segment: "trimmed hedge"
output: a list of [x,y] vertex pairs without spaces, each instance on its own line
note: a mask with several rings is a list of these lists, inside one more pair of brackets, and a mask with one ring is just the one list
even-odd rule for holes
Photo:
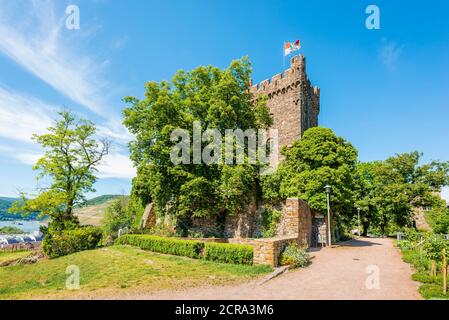
[[204,242],[193,240],[185,240],[170,238],[166,238],[158,236],[150,235],[127,234],[120,237],[115,241],[115,244],[136,246],[142,249],[162,253],[188,257],[193,258],[200,258],[202,251],[204,248]]
[[249,245],[218,243],[206,243],[196,240],[186,240],[174,238],[167,238],[153,235],[131,234],[127,234],[116,239],[115,244],[120,245],[129,245],[138,247],[142,249],[160,253],[169,254],[194,258],[203,258],[210,261],[226,263],[253,265],[253,247]]
[[103,234],[101,228],[90,226],[69,230],[66,230],[59,234],[52,234],[47,235],[42,242],[42,252],[51,258],[54,258],[66,255],[80,251],[93,249],[97,247],[101,241]]
[[250,245],[233,244],[223,243],[206,243],[205,248],[205,253],[204,258],[211,261],[218,262],[238,264],[242,264],[253,265],[253,247]]

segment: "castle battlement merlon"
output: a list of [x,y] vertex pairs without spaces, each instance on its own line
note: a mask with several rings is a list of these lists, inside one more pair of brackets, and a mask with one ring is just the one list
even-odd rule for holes
[[[290,86],[294,85],[296,86],[302,83],[306,84],[307,86],[312,87],[310,82],[307,77],[306,70],[306,63],[304,55],[299,55],[291,58],[290,63],[290,68],[286,69],[283,73],[279,73],[275,75],[270,79],[266,79],[255,85],[252,85],[250,91],[254,94],[266,94],[270,95],[279,91],[286,89]],[[315,94],[319,94],[319,88],[314,86],[313,91]]]

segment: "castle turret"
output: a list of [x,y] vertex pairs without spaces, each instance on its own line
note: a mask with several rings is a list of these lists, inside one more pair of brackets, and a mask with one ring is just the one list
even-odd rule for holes
[[311,85],[306,73],[306,61],[304,55],[299,55],[291,58],[290,63],[290,68],[279,74],[274,75],[270,80],[264,80],[260,84],[251,86],[251,91],[254,95],[265,94],[268,96],[268,106],[274,121],[273,128],[278,130],[279,146],[290,146],[296,140],[300,139],[304,133],[308,128],[318,126],[318,117],[320,109],[320,89]]

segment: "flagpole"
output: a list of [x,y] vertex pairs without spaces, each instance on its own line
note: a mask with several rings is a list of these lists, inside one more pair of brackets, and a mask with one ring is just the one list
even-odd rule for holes
[[285,70],[285,42],[284,40],[282,51],[283,63],[281,72],[282,74]]

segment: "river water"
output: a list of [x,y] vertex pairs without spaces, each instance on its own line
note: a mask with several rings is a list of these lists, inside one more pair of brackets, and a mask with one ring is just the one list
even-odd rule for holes
[[16,221],[0,221],[0,228],[7,226],[15,227],[20,229],[26,232],[27,233],[32,233],[36,231],[39,231],[40,224],[44,224],[44,222],[40,222],[35,220],[30,221],[18,220]]

